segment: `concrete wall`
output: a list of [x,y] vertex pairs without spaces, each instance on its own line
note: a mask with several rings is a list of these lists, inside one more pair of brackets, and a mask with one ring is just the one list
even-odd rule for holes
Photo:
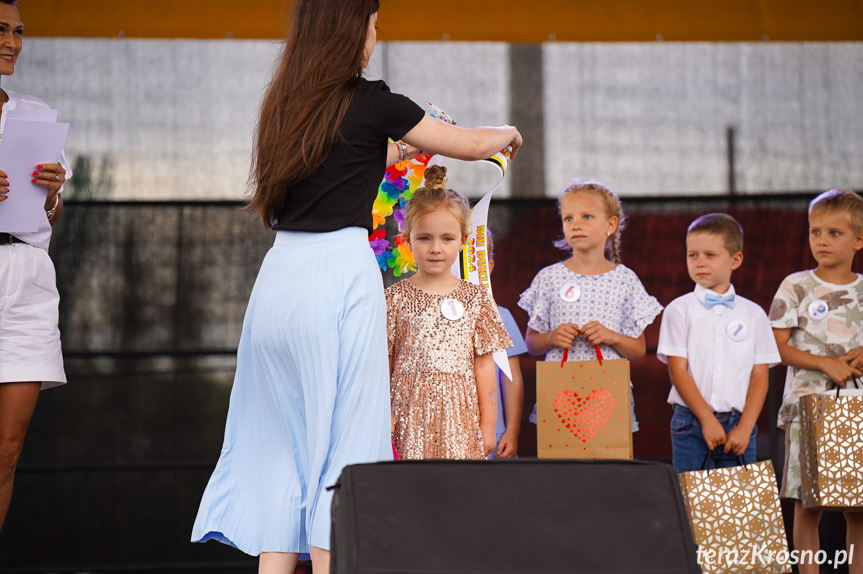
[[[809,192],[840,186],[863,189],[863,66],[863,43],[547,43],[539,45],[444,42],[380,42],[368,71],[368,78],[384,78],[394,90],[404,93],[422,105],[431,100],[465,126],[516,122],[527,137],[524,153],[514,164],[499,197],[554,196],[571,176],[602,177],[623,195],[724,194],[729,190],[728,128],[734,128],[734,182],[738,193]],[[60,120],[72,123],[66,153],[79,168],[73,191],[81,196],[145,200],[196,199],[242,199],[245,189],[257,106],[280,48],[270,40],[162,40],[27,38],[14,77],[4,77],[2,87],[39,96],[60,110]],[[452,164],[451,184],[476,198],[493,184],[497,176],[492,166]]]

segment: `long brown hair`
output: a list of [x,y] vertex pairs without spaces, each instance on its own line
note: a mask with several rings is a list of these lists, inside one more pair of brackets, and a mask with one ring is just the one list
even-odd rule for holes
[[364,52],[370,17],[378,10],[379,0],[296,0],[284,44],[284,50],[263,100],[254,144],[250,180],[253,190],[248,206],[269,227],[284,209],[287,187],[310,177],[318,170],[329,153],[348,108],[363,70]]

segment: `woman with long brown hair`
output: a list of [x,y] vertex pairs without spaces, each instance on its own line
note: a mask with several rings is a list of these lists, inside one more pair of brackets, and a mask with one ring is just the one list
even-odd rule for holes
[[347,464],[392,460],[385,308],[382,279],[367,239],[372,227],[372,205],[386,167],[423,150],[467,160],[483,159],[511,144],[514,156],[521,144],[521,135],[511,126],[462,129],[433,119],[407,98],[392,93],[383,81],[366,81],[362,76],[375,47],[378,0],[299,0],[295,3],[282,57],[262,103],[252,168],[253,194],[248,205],[263,222],[277,231],[274,245],[263,262],[246,312],[221,457],[205,491],[192,536],[193,541],[218,540],[260,557],[259,572],[293,573],[300,553],[311,552],[315,570],[329,571],[331,493],[326,492]]

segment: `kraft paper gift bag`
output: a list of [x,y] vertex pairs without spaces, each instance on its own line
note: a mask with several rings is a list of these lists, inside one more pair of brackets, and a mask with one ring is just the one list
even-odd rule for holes
[[791,572],[788,544],[780,504],[777,484],[772,462],[768,460],[751,464],[727,468],[686,472],[678,475],[687,512],[695,541],[698,546],[697,556],[704,574],[763,572],[779,574]]
[[537,407],[538,457],[560,459],[632,459],[631,403],[629,361],[625,359],[608,360],[552,362],[543,361],[537,362]]
[[847,389],[840,392],[833,391],[800,397],[800,457],[801,479],[800,497],[804,507],[840,510],[863,509],[863,389]]

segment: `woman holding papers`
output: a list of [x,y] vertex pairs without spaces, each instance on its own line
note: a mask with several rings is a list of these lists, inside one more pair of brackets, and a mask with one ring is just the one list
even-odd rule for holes
[[[58,295],[53,265],[47,252],[52,226],[62,211],[61,188],[70,172],[61,154],[61,162],[38,164],[27,168],[30,181],[9,181],[7,174],[11,167],[0,165],[0,214],[15,204],[8,200],[18,193],[34,193],[28,186],[38,186],[47,193],[38,227],[30,232],[9,232],[0,225],[0,528],[4,522],[10,502],[15,468],[20,455],[25,434],[41,389],[57,386],[65,383],[58,325]],[[22,46],[23,25],[14,0],[0,0],[0,76],[11,75]],[[49,110],[48,106],[39,99],[0,88],[0,147],[3,143],[2,136],[9,113],[15,109],[19,112]],[[28,115],[21,112],[18,119],[25,119]]]

